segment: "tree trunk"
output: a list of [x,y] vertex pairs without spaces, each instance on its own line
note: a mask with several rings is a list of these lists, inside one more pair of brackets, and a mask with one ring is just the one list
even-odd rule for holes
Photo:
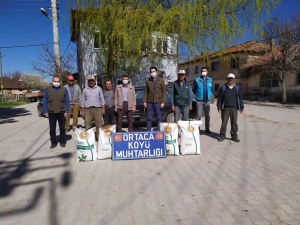
[[282,103],[286,103],[287,98],[286,87],[286,81],[285,77],[286,79],[285,74],[284,72],[282,75]]

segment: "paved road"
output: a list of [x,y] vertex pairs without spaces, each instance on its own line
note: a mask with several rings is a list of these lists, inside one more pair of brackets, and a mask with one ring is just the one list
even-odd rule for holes
[[213,105],[211,111],[211,128],[213,134],[208,136],[201,132],[201,156],[170,156],[164,159],[125,161],[113,161],[109,160],[81,163],[75,162],[75,143],[72,131],[68,133],[67,148],[58,147],[53,150],[49,150],[48,122],[46,118],[38,118],[35,103],[8,110],[0,110],[0,220],[0,224],[19,224],[34,225],[47,224],[51,225],[80,224],[94,225],[110,224],[153,224],[157,225],[170,224],[196,225],[215,224],[250,224],[267,225],[288,224],[293,225],[300,224],[300,110],[250,105],[246,105],[245,113],[239,116],[239,136],[242,142],[236,143],[229,140],[220,143],[216,140],[220,126],[220,117]]

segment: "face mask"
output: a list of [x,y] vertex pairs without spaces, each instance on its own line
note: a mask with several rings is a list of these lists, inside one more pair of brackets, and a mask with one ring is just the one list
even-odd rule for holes
[[53,86],[56,87],[60,87],[60,82],[53,82]]
[[207,74],[207,72],[202,72],[201,74],[202,76],[206,76]]
[[154,72],[155,73],[151,73],[151,75],[154,79],[156,77],[156,73]]
[[127,80],[122,80],[122,83],[125,85],[127,85],[129,81]]

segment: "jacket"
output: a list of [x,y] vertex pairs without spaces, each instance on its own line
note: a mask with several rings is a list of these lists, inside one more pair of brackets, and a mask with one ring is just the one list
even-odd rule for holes
[[191,89],[190,84],[185,78],[182,86],[181,84],[177,81],[179,80],[174,81],[172,87],[171,100],[171,104],[175,106],[182,107],[192,105],[193,95]]
[[75,84],[74,83],[74,88],[75,88],[73,97],[72,97],[69,89],[69,85],[68,84],[64,86],[68,91],[69,95],[70,104],[80,104],[82,100],[81,101],[82,95],[81,90],[79,86]]
[[151,77],[147,79],[145,86],[145,90],[143,100],[143,102],[156,103],[165,103],[166,99],[166,89],[163,78],[158,76],[156,81],[155,90],[154,89],[154,79]]
[[[114,101],[115,109],[122,109],[123,103],[123,95],[122,88],[123,84],[119,84],[121,85],[117,85],[115,92]],[[128,110],[135,110],[136,108],[136,96],[134,87],[130,84],[128,84]]]
[[[203,82],[203,78],[201,77],[197,77],[194,82],[193,87],[193,92],[195,95],[195,99],[199,101],[203,101],[204,100],[203,91],[204,93]],[[213,83],[212,78],[211,78],[207,76],[206,79],[207,83],[206,87],[207,89],[207,100],[211,100],[213,95]]]

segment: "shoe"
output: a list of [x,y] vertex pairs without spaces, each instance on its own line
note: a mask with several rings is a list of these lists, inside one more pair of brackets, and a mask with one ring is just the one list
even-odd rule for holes
[[60,146],[62,147],[66,147],[66,144],[65,143],[61,143]]
[[225,139],[226,138],[221,138],[221,137],[217,140],[220,142],[224,141]]
[[209,134],[213,133],[208,129],[206,129],[205,132]]
[[56,144],[51,144],[50,149],[52,149],[56,147],[58,145]]
[[231,140],[235,142],[239,142],[241,141],[237,138],[232,138]]

